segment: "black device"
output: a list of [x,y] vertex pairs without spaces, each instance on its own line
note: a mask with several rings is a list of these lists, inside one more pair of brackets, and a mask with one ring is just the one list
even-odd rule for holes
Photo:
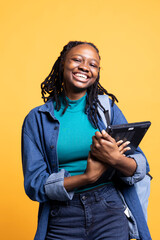
[[106,119],[107,123],[108,126],[106,130],[116,141],[123,140],[123,142],[130,141],[130,144],[127,146],[131,148],[132,149],[128,151],[124,154],[133,154],[135,150],[138,146],[146,133],[151,124],[151,122],[150,121],[140,122],[130,123],[126,124],[114,125],[110,125],[110,123],[108,111],[106,111],[105,114]]

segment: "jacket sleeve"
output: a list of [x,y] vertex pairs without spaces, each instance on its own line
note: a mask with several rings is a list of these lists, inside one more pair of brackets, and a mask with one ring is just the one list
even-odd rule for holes
[[[73,198],[73,192],[67,192],[63,185],[64,181],[64,177],[70,176],[68,172],[63,169],[59,172],[49,174],[49,167],[45,161],[45,157],[37,141],[34,140],[33,133],[37,130],[33,124],[26,123],[27,127],[25,129],[25,122],[22,129],[22,162],[24,177],[24,186],[26,194],[34,201],[43,202],[50,200],[48,199],[65,201]],[[31,131],[26,131],[29,129]]]
[[[147,171],[148,173],[149,169],[149,166],[146,158],[144,154],[140,148],[138,147],[135,152],[134,154],[126,156],[132,158],[136,161],[137,165],[136,171],[135,172],[133,176],[129,177],[122,176],[122,175],[120,172],[119,175],[124,182],[130,185],[131,185],[141,180],[145,177]],[[114,104],[112,108],[111,106],[111,123],[112,125],[125,124],[127,123],[127,121],[120,109],[118,108],[116,104]]]

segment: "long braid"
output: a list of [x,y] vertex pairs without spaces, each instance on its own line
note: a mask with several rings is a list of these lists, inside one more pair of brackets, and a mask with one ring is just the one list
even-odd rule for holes
[[[65,59],[66,54],[70,51],[69,50],[78,45],[83,44],[88,44],[95,48],[98,54],[99,54],[99,50],[97,48],[93,43],[87,42],[76,41],[72,41],[65,45],[64,47],[60,54],[60,55],[54,64],[51,71],[45,80],[42,82],[41,87],[41,92],[44,102],[46,102],[50,99],[54,99],[52,100],[55,101],[56,105],[56,110],[60,110],[61,106],[61,102],[60,101],[59,96],[62,95],[65,103],[65,109],[64,109],[62,114],[64,114],[69,105],[67,100],[66,97],[63,80],[63,63]],[[112,98],[112,107],[115,101],[119,102],[118,101],[117,98],[112,94],[107,92],[107,90],[103,88],[99,82],[100,75],[99,74],[94,84],[87,89],[87,95],[88,93],[87,100],[85,110],[86,112],[89,107],[90,109],[89,114],[92,122],[95,128],[99,127],[98,126],[98,118],[97,120],[98,112],[98,105],[100,105],[103,110],[105,110],[103,106],[101,104],[98,98],[98,94],[102,95],[106,94]]]
[[112,106],[113,106],[115,101],[119,102],[118,101],[117,98],[112,94],[107,92],[107,90],[103,88],[99,82],[100,74],[97,79],[93,85],[87,90],[88,96],[86,105],[85,110],[86,112],[89,106],[90,110],[90,118],[93,124],[97,129],[98,127],[98,118],[97,120],[98,112],[98,104],[104,110],[105,110],[103,106],[99,100],[98,98],[98,94],[102,95],[105,94],[111,97],[112,99]]

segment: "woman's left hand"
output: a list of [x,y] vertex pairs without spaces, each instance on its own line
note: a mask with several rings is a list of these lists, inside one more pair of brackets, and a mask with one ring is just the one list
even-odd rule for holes
[[129,141],[123,142],[123,140],[119,140],[118,142],[117,140],[117,145],[121,154],[123,154],[127,151],[131,149],[131,148],[127,146],[131,143]]
[[123,143],[123,141],[121,140],[117,142],[116,143],[115,139],[110,136],[107,132],[103,130],[102,133],[98,132],[98,131],[94,134],[96,135],[92,137],[92,141],[91,150],[92,155],[101,161],[102,161],[109,164],[114,165],[114,162],[115,164],[123,153],[123,156],[125,152],[131,148],[127,147],[130,142],[127,142],[129,141]]
[[95,133],[95,136],[92,137],[93,143],[92,141],[91,150],[91,154],[98,160],[104,162],[120,171],[126,176],[132,176],[136,170],[137,166],[137,165],[134,159],[126,157],[124,154],[125,151],[129,150],[128,147],[126,147],[128,143],[124,143],[121,145],[122,142],[118,142],[118,145],[117,143],[114,138],[113,138],[104,130],[103,129],[102,133],[98,132]]

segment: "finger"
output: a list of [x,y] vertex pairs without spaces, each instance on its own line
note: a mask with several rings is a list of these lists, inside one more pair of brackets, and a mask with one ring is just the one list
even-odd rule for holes
[[119,151],[122,151],[125,147],[126,149],[126,145],[127,147],[130,143],[130,141],[127,141],[125,142],[119,146]]
[[96,131],[95,134],[96,138],[99,139],[103,136],[102,135],[99,131]]
[[113,147],[111,146],[116,145],[117,149],[118,148],[116,144],[114,144],[115,142],[114,141],[112,142],[106,139],[102,138],[99,140],[99,143],[102,148],[103,147]]
[[[90,161],[94,160],[92,155],[91,151],[89,151],[88,156],[88,160]],[[90,145],[90,147],[91,147],[91,146]]]
[[119,151],[123,154],[127,151],[131,150],[131,148],[129,147],[124,148],[122,151]]
[[97,149],[100,147],[100,143],[99,142],[94,135],[92,138],[92,143],[93,147],[92,145],[92,151],[94,148]]
[[110,136],[105,130],[102,130],[102,137],[108,141],[113,142],[115,142],[115,139]]
[[93,146],[94,145],[90,145],[90,148],[91,154],[89,159],[95,158],[96,150]]
[[126,146],[130,144],[130,141],[126,141],[126,142],[123,143],[125,144],[121,144],[125,146]]
[[91,163],[92,159],[91,157],[91,153],[90,150],[88,156],[87,160],[88,164]]
[[92,145],[91,143],[90,148],[91,154],[93,150],[93,143]]
[[120,146],[123,142],[123,140],[119,140],[118,142],[117,140],[117,146]]

